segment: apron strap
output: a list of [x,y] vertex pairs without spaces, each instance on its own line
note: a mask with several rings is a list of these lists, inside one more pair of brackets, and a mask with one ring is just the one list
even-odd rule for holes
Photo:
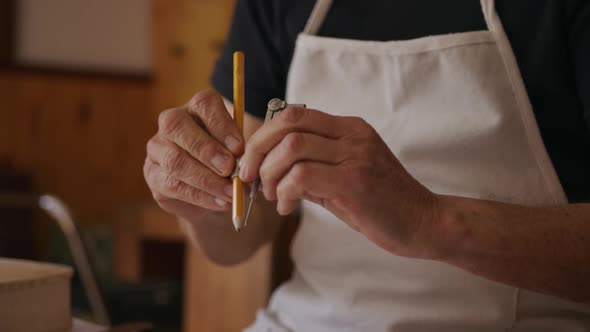
[[497,26],[495,26],[494,21],[494,17],[497,16],[495,6],[495,1],[493,0],[481,0],[481,5],[483,13],[488,29],[489,30],[494,32],[497,31]]
[[304,29],[303,33],[309,35],[316,35],[319,31],[331,7],[333,0],[317,0],[315,4],[313,9]]
[[[484,16],[489,29],[495,37],[497,45],[505,65],[519,109],[523,117],[523,121],[530,139],[528,140],[535,141],[530,135],[541,137],[534,115],[533,109],[516,57],[514,53],[509,39],[506,33],[501,20],[495,8],[495,0],[481,0]],[[551,193],[556,204],[563,204],[569,202],[566,195],[553,168],[551,160],[545,151],[541,152],[541,147],[533,151],[546,183]]]

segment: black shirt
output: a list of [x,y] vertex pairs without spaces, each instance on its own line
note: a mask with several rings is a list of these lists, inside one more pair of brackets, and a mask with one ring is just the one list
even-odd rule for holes
[[[544,142],[564,188],[571,202],[590,201],[590,0],[496,0],[496,7],[517,58]],[[297,35],[302,31],[315,2],[314,0],[238,0],[229,36],[212,76],[212,84],[225,98],[232,99],[232,53],[236,50],[243,50],[247,57],[245,70],[246,108],[248,112],[259,117],[264,117],[268,100],[275,97],[283,98],[286,90],[287,75]],[[479,0],[339,0],[334,3],[318,35],[329,37],[379,41],[412,39],[426,36],[487,29]]]

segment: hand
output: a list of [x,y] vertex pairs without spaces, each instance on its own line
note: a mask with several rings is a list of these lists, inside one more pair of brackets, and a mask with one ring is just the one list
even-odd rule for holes
[[299,200],[304,199],[320,204],[354,229],[364,234],[367,238],[383,248],[398,255],[417,257],[425,257],[427,224],[432,222],[437,198],[413,178],[403,167],[374,129],[361,118],[332,116],[316,110],[301,108],[288,108],[259,130],[251,137],[241,160],[240,178],[248,183],[260,176],[265,198],[278,201],[277,210],[282,215],[288,214],[296,208]]
[[227,211],[231,205],[232,185],[229,176],[233,170],[235,163],[235,156],[242,154],[244,147],[244,139],[227,110],[220,95],[212,89],[198,93],[184,106],[163,111],[160,115],[158,133],[147,143],[147,156],[144,166],[144,176],[156,202],[165,210],[188,220],[193,220],[211,212]]

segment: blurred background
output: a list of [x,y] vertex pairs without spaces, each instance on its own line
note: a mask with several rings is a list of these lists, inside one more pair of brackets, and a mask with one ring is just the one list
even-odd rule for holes
[[[79,260],[72,251],[71,239],[79,233],[109,319],[114,324],[136,321],[153,321],[157,331],[238,331],[252,321],[258,308],[265,305],[270,291],[285,272],[274,264],[277,254],[270,248],[263,249],[248,263],[233,268],[221,268],[210,264],[189,245],[173,217],[156,208],[144,182],[142,172],[146,142],[155,131],[158,113],[164,109],[184,103],[197,91],[208,87],[208,78],[228,31],[234,0],[1,0],[0,6],[0,255],[69,264],[76,269],[72,287],[73,314],[89,320],[100,321],[90,300]],[[37,199],[46,193],[68,206],[77,231],[68,233]]]

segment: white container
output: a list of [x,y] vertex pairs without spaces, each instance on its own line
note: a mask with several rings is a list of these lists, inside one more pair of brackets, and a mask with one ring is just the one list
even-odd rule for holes
[[12,259],[0,258],[0,331],[13,332],[63,332],[70,331],[72,327],[72,322],[70,304],[70,282],[72,275],[72,269],[66,266]]

